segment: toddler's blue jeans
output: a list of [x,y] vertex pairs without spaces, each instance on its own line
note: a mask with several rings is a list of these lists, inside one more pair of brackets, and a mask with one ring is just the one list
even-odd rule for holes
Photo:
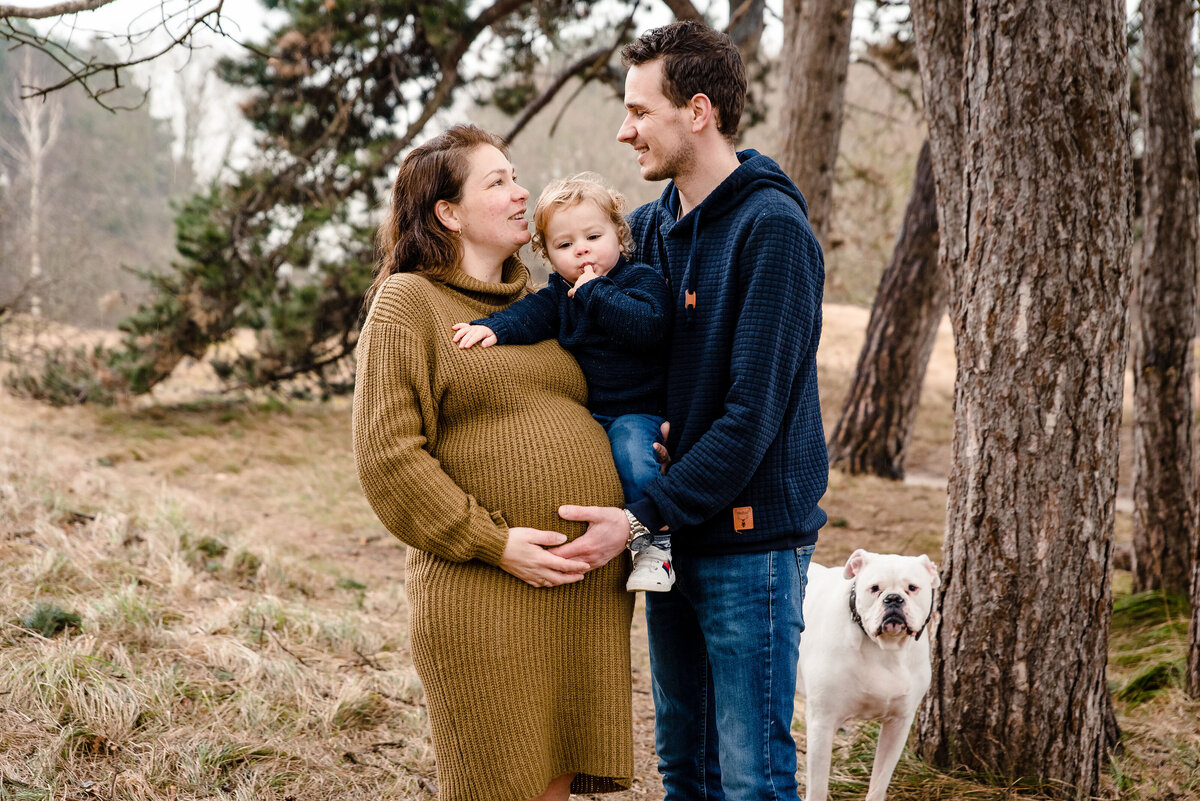
[[[643,498],[644,494],[642,488],[660,472],[660,467],[653,448],[655,442],[662,443],[661,428],[664,418],[650,414],[631,414],[612,416],[593,414],[594,419],[602,425],[609,438],[615,463],[627,505]],[[652,539],[655,546],[669,548],[670,539],[668,534],[655,534]]]

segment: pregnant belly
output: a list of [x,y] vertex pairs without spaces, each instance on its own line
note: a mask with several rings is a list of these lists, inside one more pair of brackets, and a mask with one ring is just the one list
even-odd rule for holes
[[485,508],[501,514],[509,525],[560,531],[572,539],[583,533],[584,525],[561,520],[557,512],[559,505],[618,506],[623,505],[623,496],[612,458],[608,440],[600,426],[588,415],[569,430],[545,425],[526,427],[522,435],[464,438],[459,442],[445,440],[438,456],[445,470]]

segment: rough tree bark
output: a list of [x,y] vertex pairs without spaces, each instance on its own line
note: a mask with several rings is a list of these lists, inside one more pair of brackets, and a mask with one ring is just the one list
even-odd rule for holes
[[1162,590],[1187,595],[1191,579],[1193,542],[1196,532],[1196,481],[1193,471],[1193,340],[1197,307],[1197,247],[1200,236],[1197,172],[1193,142],[1192,58],[1190,38],[1193,4],[1190,0],[1143,0],[1143,68],[1141,94],[1145,147],[1143,159],[1143,256],[1138,274],[1136,296],[1139,309],[1133,333],[1134,415],[1134,591]]
[[854,0],[786,0],[784,11],[783,84],[786,88],[781,109],[781,166],[796,183],[808,202],[810,224],[821,245],[827,244],[830,225],[832,188],[841,132]]
[[938,238],[936,200],[929,141],[920,150],[914,182],[903,222],[891,260],[881,277],[852,384],[828,445],[830,465],[852,474],[871,474],[892,479],[904,477],[904,461],[919,403],[923,380],[945,305],[945,282],[938,268]]
[[[953,465],[950,481],[933,682],[918,724],[918,750],[927,760],[1007,777],[1032,777],[1063,797],[1094,796],[1114,728],[1106,682],[1106,650],[1110,623],[1112,542],[1130,258],[1131,173],[1124,5],[1120,0],[1087,3],[914,0],[912,8],[931,131],[944,253],[963,255],[959,269],[946,271],[957,361]],[[948,131],[946,107],[961,97],[964,111],[960,132]],[[956,176],[937,160],[956,146],[963,170]],[[961,68],[961,83],[938,84]]]

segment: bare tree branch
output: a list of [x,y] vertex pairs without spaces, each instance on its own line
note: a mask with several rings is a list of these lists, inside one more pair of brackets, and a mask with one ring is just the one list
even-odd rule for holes
[[[605,66],[615,50],[627,37],[632,26],[639,3],[634,3],[633,8],[618,32],[611,46],[599,48],[587,54],[569,66],[531,103],[525,107],[511,129],[504,137],[506,141],[511,142],[537,114],[550,102],[572,77],[583,73],[584,77],[580,89],[596,77],[600,70]],[[557,117],[553,125],[557,126]]]
[[[77,0],[34,9],[15,9],[22,13],[12,14],[13,6],[0,6],[0,39],[38,50],[61,67],[66,77],[52,85],[24,86],[24,97],[42,97],[73,84],[79,84],[90,98],[109,111],[136,108],[146,101],[146,93],[132,106],[115,104],[103,98],[122,89],[121,69],[153,61],[176,49],[192,49],[198,46],[197,36],[206,30],[262,57],[269,55],[241,40],[222,25],[223,0],[217,0],[205,11],[203,0],[178,0],[172,3],[163,2],[156,11],[140,14],[125,32],[117,33],[89,30],[81,27],[75,14],[110,4],[114,0]],[[16,17],[50,18],[55,16],[67,16],[68,42],[77,31],[93,34],[96,43],[125,51],[124,58],[113,59],[100,54],[83,55],[54,31],[42,33],[14,24]],[[148,55],[139,55],[145,46],[164,34],[167,41]]]
[[731,3],[730,12],[730,18],[727,27],[727,32],[731,31],[737,27],[751,10],[754,4],[753,0],[743,0],[739,3]]
[[[602,47],[587,54],[564,69],[542,93],[524,108],[510,130],[504,137],[505,141],[511,143],[524,128],[557,94],[571,78],[582,73],[589,73],[604,65],[613,52],[612,47]],[[589,82],[591,75],[585,75],[583,83]]]
[[75,0],[71,2],[64,2],[48,6],[30,8],[4,5],[0,5],[0,18],[9,17],[29,19],[44,19],[52,17],[73,14],[96,9],[114,2],[116,0]]
[[705,22],[704,17],[696,7],[690,0],[664,0],[665,5],[673,12],[677,21],[686,21]]
[[[208,10],[199,13],[183,31],[170,37],[169,42],[153,53],[140,57],[117,62],[97,61],[90,60],[79,69],[73,69],[52,53],[45,51],[70,73],[68,77],[55,84],[40,88],[26,87],[34,90],[23,97],[43,97],[73,83],[79,83],[92,99],[110,110],[114,109],[101,101],[101,97],[120,89],[120,69],[155,60],[178,46],[188,43],[196,29],[202,26],[217,33],[224,0],[217,0],[216,4]],[[95,91],[87,83],[88,79],[99,74],[112,72],[113,82],[111,86]],[[163,25],[164,29],[169,17],[164,19]]]
[[[875,60],[866,56],[858,56],[853,62],[869,67],[894,92],[906,101],[914,111],[921,112],[922,108],[921,100],[911,87],[903,85],[896,79],[894,70],[886,69]],[[919,90],[919,83],[915,86]]]

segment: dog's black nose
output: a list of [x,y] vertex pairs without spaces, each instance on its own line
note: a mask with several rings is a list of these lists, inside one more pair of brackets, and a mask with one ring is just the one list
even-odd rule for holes
[[901,605],[905,602],[901,595],[893,593],[888,595],[883,600],[884,605]]

